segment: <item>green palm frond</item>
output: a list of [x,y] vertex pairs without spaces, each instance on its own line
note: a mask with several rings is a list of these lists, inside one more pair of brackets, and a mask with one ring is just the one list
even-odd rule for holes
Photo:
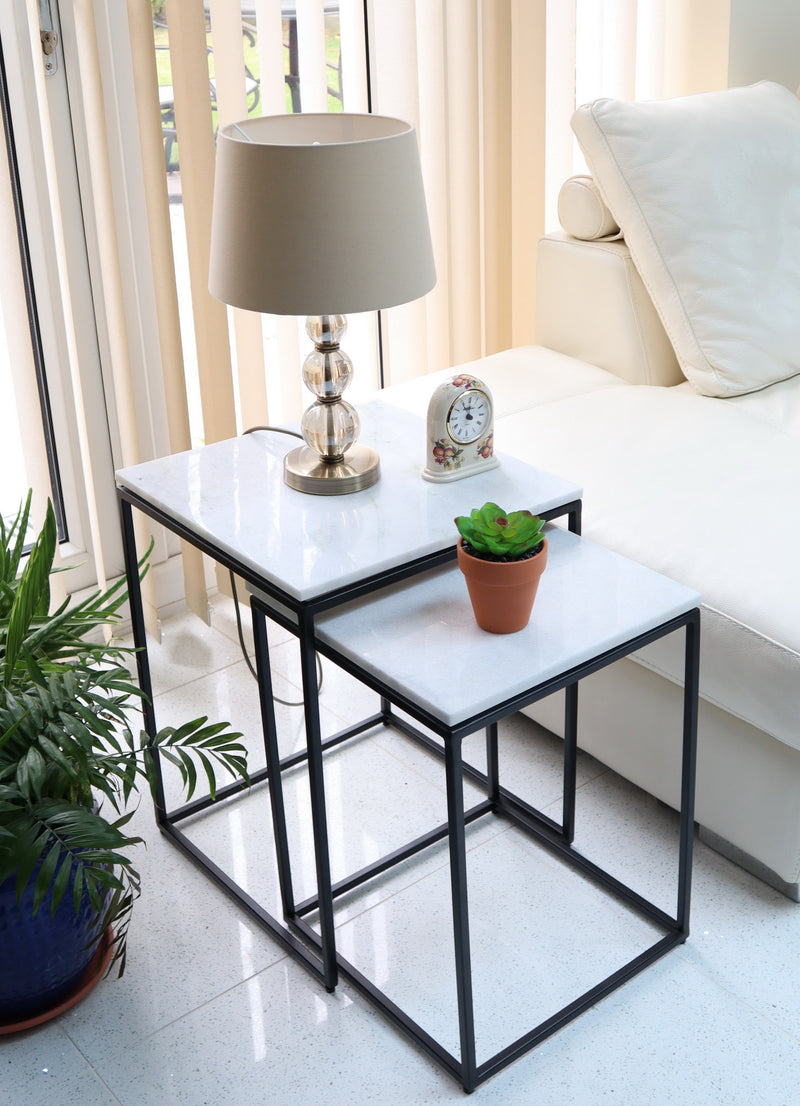
[[[178,768],[188,799],[197,788],[199,768],[215,798],[218,771],[247,781],[246,750],[237,733],[204,717],[150,734],[131,724],[140,716],[142,693],[128,667],[133,650],[87,636],[105,623],[117,621],[127,594],[123,580],[81,602],[63,604],[49,615],[50,581],[56,542],[55,518],[50,503],[43,526],[21,571],[31,503],[30,494],[9,526],[0,519],[0,883],[13,878],[19,897],[32,883],[34,913],[48,904],[52,911],[69,895],[77,913],[86,898],[98,913],[101,934],[109,925],[115,930],[112,964],[121,975],[125,967],[128,924],[141,884],[128,852],[142,840],[125,832],[133,811],[127,808],[145,780],[155,794],[157,756],[162,755]],[[147,553],[138,567],[145,574]]]

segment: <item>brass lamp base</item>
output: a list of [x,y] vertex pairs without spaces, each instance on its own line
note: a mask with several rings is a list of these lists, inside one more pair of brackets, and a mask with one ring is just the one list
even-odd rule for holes
[[288,486],[301,492],[320,495],[337,495],[354,493],[373,486],[379,479],[379,454],[368,447],[357,444],[348,449],[342,462],[325,462],[316,451],[306,446],[298,447],[284,457],[284,480]]

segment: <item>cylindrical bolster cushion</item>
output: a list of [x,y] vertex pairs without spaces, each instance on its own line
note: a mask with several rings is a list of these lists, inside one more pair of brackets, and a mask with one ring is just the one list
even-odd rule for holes
[[612,236],[619,236],[620,229],[602,198],[592,177],[584,175],[576,175],[565,181],[560,190],[558,201],[558,216],[562,227],[570,236],[583,240],[595,240]]

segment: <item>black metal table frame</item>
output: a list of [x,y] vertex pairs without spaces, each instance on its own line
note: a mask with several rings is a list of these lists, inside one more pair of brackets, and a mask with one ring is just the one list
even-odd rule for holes
[[[145,730],[153,734],[157,730],[132,512],[137,509],[235,574],[269,599],[268,616],[299,638],[307,748],[284,758],[278,756],[265,620],[252,607],[260,701],[267,766],[251,774],[249,784],[237,782],[218,788],[216,800],[204,796],[172,810],[167,808],[159,760],[155,807],[156,821],[162,833],[284,947],[295,959],[333,991],[338,982],[323,770],[323,752],[392,718],[389,702],[383,698],[379,712],[323,740],[321,735],[316,677],[314,619],[323,611],[408,578],[420,572],[455,559],[455,544],[305,601],[296,599],[210,540],[203,537],[131,489],[118,485],[125,565],[139,683],[144,694],[143,709]],[[285,924],[269,912],[181,830],[179,823],[266,780],[269,787]],[[311,932],[299,915],[285,909],[291,902],[291,877],[279,774],[305,761],[308,769],[319,911],[320,933]],[[570,531],[580,533],[582,503],[580,499],[538,513],[545,521],[567,516]],[[280,772],[270,772],[269,765],[280,764]]]
[[[697,608],[452,728],[317,641],[313,624],[318,613],[454,559],[453,546],[305,602],[295,600],[230,555],[128,489],[118,487],[133,628],[140,682],[145,695],[145,726],[156,729],[131,508],[135,507],[240,576],[259,593],[251,597],[259,691],[267,766],[251,775],[251,784],[268,782],[284,923],[267,912],[180,829],[178,823],[212,805],[207,797],[167,811],[162,784],[157,791],[156,818],[162,832],[332,992],[341,974],[470,1091],[686,939],[689,922],[699,659],[699,612]],[[663,937],[597,985],[487,1061],[477,1065],[471,986],[465,843],[465,825],[489,813],[505,817],[665,932]],[[573,849],[576,786],[578,683],[585,676],[684,626],[686,638],[677,911],[673,918]],[[447,837],[449,843],[461,1059],[454,1057],[335,950],[334,899]],[[323,766],[323,752],[380,724],[390,724],[445,760],[448,822],[332,886],[329,861]],[[564,688],[565,694],[564,782],[562,820],[559,824],[499,785],[497,722],[528,704]],[[281,759],[278,748],[267,640],[267,616],[299,638],[306,728],[306,749]],[[318,895],[299,903],[294,900],[281,780],[282,772],[305,761],[308,767]],[[321,734],[315,660],[317,650],[377,692],[381,699],[381,711],[323,740]],[[461,759],[462,738],[485,727],[487,736],[487,773],[482,773]],[[488,798],[470,809],[464,810],[463,779],[466,774],[485,785]],[[568,515],[570,531],[580,533],[580,500],[540,514],[547,519]],[[245,785],[236,782],[218,790],[217,802],[242,793]],[[395,706],[441,739],[441,744],[395,713]],[[319,932],[305,918],[312,912],[318,913]]]
[[[323,914],[331,915],[326,924],[333,932],[333,901],[442,839],[448,839],[461,1060],[457,1059],[344,957],[336,953],[336,962],[342,974],[470,1092],[689,937],[699,669],[700,610],[694,609],[452,727],[318,639],[317,650],[381,696],[382,712],[367,724],[389,724],[445,759],[448,821],[331,886],[329,873],[324,885],[331,888],[327,904],[321,894],[299,903],[293,899],[290,858],[283,815],[280,763],[274,730],[268,741],[268,768],[274,766],[270,781],[284,915],[294,930],[325,953]],[[478,1066],[477,1062],[470,959],[465,826],[488,813],[505,817],[595,883],[663,930],[664,935],[627,963],[546,1020]],[[686,628],[677,907],[674,918],[573,848],[575,824],[578,697],[578,681],[680,628]],[[564,770],[562,820],[559,824],[499,784],[498,721],[559,690],[565,690]],[[486,728],[487,773],[462,762],[462,739]],[[251,597],[258,652],[266,653],[266,619],[273,611],[256,596]],[[463,780],[466,774],[485,784],[487,798],[469,809],[464,809]],[[441,745],[392,711],[394,705],[443,740]],[[321,935],[303,917],[318,910]],[[311,740],[321,743],[318,731]]]

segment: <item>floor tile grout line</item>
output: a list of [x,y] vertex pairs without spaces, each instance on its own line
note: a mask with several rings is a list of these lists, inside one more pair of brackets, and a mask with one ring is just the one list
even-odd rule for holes
[[60,1018],[56,1024],[59,1031],[69,1042],[71,1046],[80,1057],[93,1076],[104,1088],[118,1106],[125,1106],[107,1082],[103,1076],[70,1034],[63,1018]]
[[[153,1040],[162,1033],[201,1011],[227,995],[246,985],[277,966],[295,962],[288,953],[282,953],[277,959],[251,972],[246,976],[236,981],[207,997],[200,1002],[165,1022],[156,1029],[139,1037],[136,1041],[103,1058],[103,1062],[113,1062],[132,1050],[136,1049]],[[91,1070],[105,1083],[104,1078],[72,1038],[66,1026],[58,1025],[62,1032],[69,1038],[70,1042]],[[321,994],[325,992],[320,983]]]

